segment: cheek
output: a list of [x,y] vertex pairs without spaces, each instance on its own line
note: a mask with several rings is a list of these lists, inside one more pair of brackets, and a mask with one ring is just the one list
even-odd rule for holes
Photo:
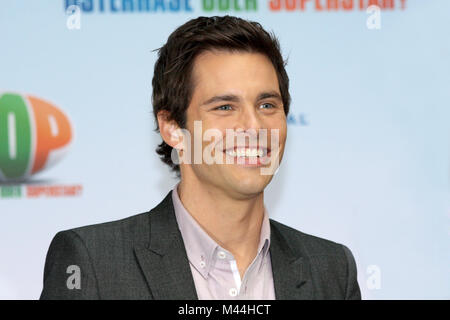
[[286,138],[287,132],[287,125],[286,121],[284,117],[282,119],[280,116],[280,119],[274,119],[269,123],[268,128],[271,129],[278,130],[280,143],[281,142],[284,142]]
[[285,141],[287,136],[287,126],[285,125],[281,131],[280,129],[280,134],[283,138],[283,141]]

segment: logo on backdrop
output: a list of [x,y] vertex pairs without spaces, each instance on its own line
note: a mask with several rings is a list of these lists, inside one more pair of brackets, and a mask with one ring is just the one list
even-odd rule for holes
[[66,155],[73,137],[73,129],[69,119],[62,110],[49,102],[34,96],[15,93],[3,92],[0,96],[0,180],[1,184],[0,198],[21,197],[25,194],[29,198],[43,195],[52,196],[58,196],[77,195],[81,190],[81,186],[51,185],[37,185],[33,183],[29,183],[32,176],[51,167],[57,163]]
[[65,11],[71,14],[75,6],[85,13],[90,13],[94,12],[103,13],[166,13],[189,12],[200,11],[204,13],[215,12],[258,12],[260,5],[271,12],[305,12],[310,11],[323,12],[365,10],[371,6],[376,6],[383,10],[394,10],[398,9],[403,10],[406,8],[406,0],[268,0],[264,1],[254,0],[153,0],[63,0]]

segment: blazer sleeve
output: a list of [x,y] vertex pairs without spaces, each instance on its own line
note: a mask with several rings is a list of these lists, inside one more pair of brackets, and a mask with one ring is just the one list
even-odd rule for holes
[[354,257],[350,250],[344,245],[342,245],[347,259],[347,282],[345,300],[361,300],[361,294],[359,286],[357,280],[357,269]]
[[70,230],[57,233],[51,243],[47,254],[44,271],[44,278],[43,289],[40,298],[42,300],[68,300],[73,299],[77,300],[86,299],[99,299],[98,286],[92,262],[87,249],[81,237],[75,231]]

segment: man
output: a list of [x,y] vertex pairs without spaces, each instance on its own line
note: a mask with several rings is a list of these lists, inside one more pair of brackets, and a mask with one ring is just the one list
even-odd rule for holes
[[[162,160],[178,173],[180,181],[157,206],[148,212],[117,221],[59,232],[51,243],[45,266],[42,299],[360,299],[360,292],[356,277],[356,266],[351,251],[343,245],[308,235],[269,219],[264,203],[264,191],[282,158],[287,134],[286,117],[290,105],[289,82],[277,39],[258,24],[234,17],[200,17],[186,23],[173,32],[160,50],[153,77],[153,104],[157,127],[163,140],[157,150]],[[78,281],[67,273],[68,269],[80,276]]]

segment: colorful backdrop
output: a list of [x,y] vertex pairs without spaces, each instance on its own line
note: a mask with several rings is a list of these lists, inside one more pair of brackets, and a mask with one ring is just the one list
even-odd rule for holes
[[156,54],[153,50],[163,45],[171,32],[189,19],[202,15],[235,15],[257,21],[279,36],[284,56],[289,58],[287,68],[291,81],[292,107],[289,119],[287,150],[282,166],[266,191],[266,204],[272,218],[305,232],[346,244],[353,252],[357,261],[359,281],[364,299],[450,299],[450,189],[449,185],[450,111],[450,2],[446,0],[168,0],[93,0],[76,1],[54,0],[2,0],[0,4],[0,276],[0,299],[37,299],[41,291],[45,256],[52,237],[60,230],[122,218],[149,210],[178,182],[153,151],[161,140],[156,133],[151,104],[151,82]]

